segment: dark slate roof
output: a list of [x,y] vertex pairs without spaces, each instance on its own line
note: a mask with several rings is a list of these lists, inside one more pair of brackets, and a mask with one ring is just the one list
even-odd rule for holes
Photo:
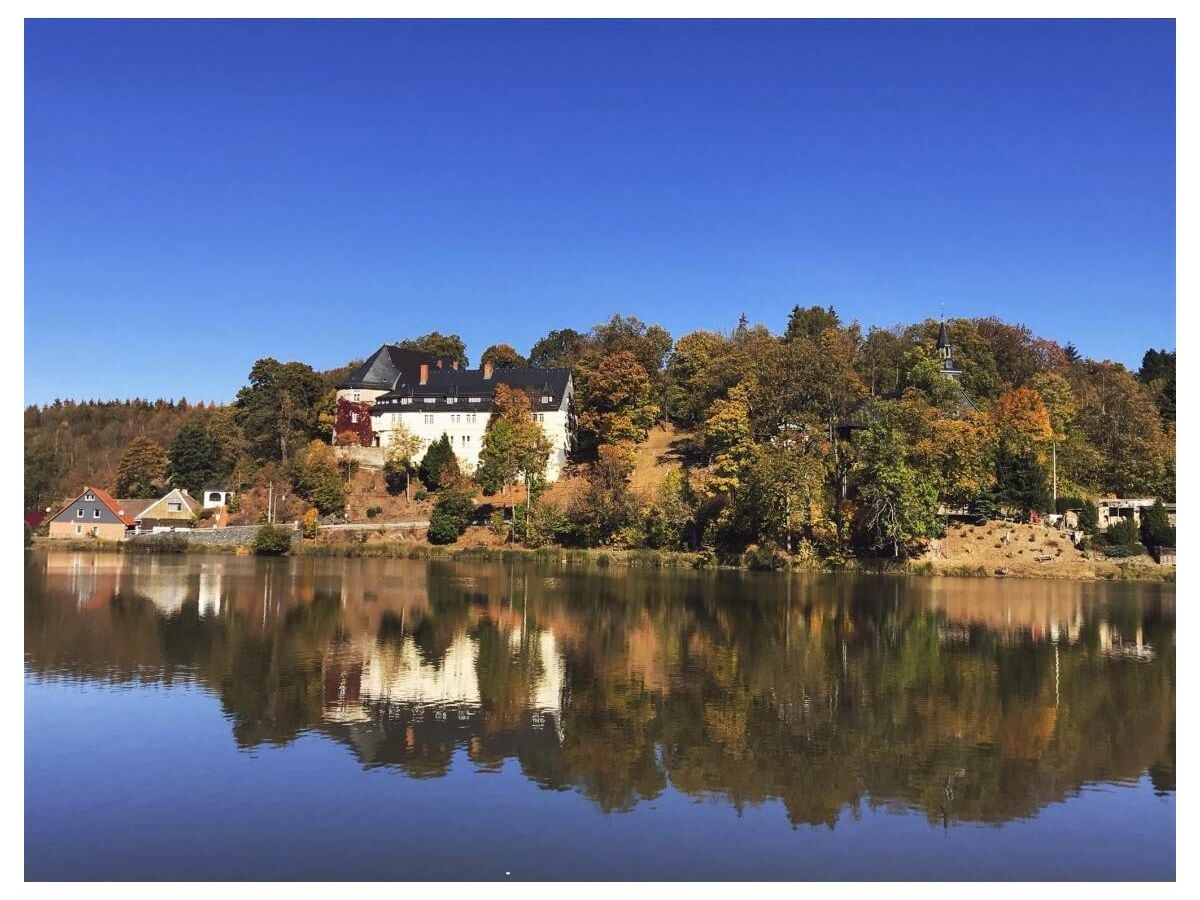
[[[502,384],[531,393],[535,412],[559,410],[571,376],[569,368],[541,368],[495,369],[490,379],[485,378],[482,370],[430,369],[427,384],[419,384],[419,373],[398,383],[392,391],[377,398],[372,408],[372,415],[381,415],[387,412],[434,410],[490,411],[493,393],[497,384]],[[406,399],[410,400],[409,404],[400,403]],[[471,402],[471,398],[479,398],[477,402]]]
[[374,390],[391,390],[399,379],[417,378],[421,363],[429,364],[432,369],[440,365],[445,369],[451,369],[452,358],[397,347],[386,343],[337,385],[338,389],[360,388]]
[[950,343],[948,335],[948,330],[944,321],[940,325],[936,346],[939,350],[950,346]]

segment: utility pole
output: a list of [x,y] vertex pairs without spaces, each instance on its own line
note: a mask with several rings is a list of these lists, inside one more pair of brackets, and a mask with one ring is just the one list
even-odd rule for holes
[[273,524],[273,480],[269,484],[267,514],[268,524]]
[[1056,449],[1057,443],[1056,440],[1052,442],[1052,501],[1054,508],[1056,514],[1057,512],[1057,472]]

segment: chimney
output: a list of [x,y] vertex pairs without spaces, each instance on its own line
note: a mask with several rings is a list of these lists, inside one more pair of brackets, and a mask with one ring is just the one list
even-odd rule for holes
[[423,362],[420,366],[419,384],[424,385],[428,383],[429,369],[429,364]]
[[493,373],[493,363],[489,361],[484,363],[483,370],[483,376],[484,380],[491,380]]

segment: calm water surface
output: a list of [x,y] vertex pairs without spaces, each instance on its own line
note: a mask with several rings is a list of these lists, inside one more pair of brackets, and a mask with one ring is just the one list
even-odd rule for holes
[[152,557],[35,551],[25,570],[25,860],[28,879],[1173,879],[1175,831],[1175,633],[1173,585],[612,571],[422,561]]

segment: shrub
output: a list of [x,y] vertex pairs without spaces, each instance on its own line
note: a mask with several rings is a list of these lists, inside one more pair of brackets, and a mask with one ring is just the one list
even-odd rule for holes
[[285,527],[267,524],[259,527],[252,545],[255,555],[278,556],[286,555],[291,548],[292,530]]
[[177,533],[159,533],[161,534],[143,535],[132,538],[126,545],[129,549],[160,553],[185,553],[188,549],[188,542],[185,536]]
[[305,514],[302,521],[303,537],[311,539],[316,538],[318,531],[318,511],[314,508],[310,508]]
[[419,502],[427,500],[429,496],[429,492],[423,487],[416,489],[414,495],[414,499]]
[[1105,533],[1105,541],[1111,546],[1131,545],[1139,542],[1140,535],[1138,525],[1131,519],[1122,519],[1110,525]]
[[503,512],[498,509],[494,510],[489,518],[489,528],[492,533],[497,536],[503,536],[507,534],[508,526],[504,518]]
[[1106,547],[1104,550],[1104,555],[1109,558],[1123,558],[1142,555],[1144,553],[1144,549],[1141,545],[1135,544],[1129,545],[1119,545]]
[[1170,525],[1168,514],[1161,500],[1156,500],[1153,506],[1143,512],[1140,529],[1141,542],[1147,547],[1152,548],[1175,546],[1176,536],[1176,529]]
[[374,519],[382,513],[382,508],[378,506],[373,506],[366,509],[366,515],[368,519]]
[[431,513],[428,534],[430,542],[436,544],[448,544],[456,542],[459,536],[464,533],[471,520],[474,510],[474,503],[472,497],[464,491],[453,489],[446,489],[440,493],[438,500]]
[[212,518],[215,512],[213,508],[209,507],[205,507],[200,510],[198,514],[198,519],[203,520],[207,520]]

